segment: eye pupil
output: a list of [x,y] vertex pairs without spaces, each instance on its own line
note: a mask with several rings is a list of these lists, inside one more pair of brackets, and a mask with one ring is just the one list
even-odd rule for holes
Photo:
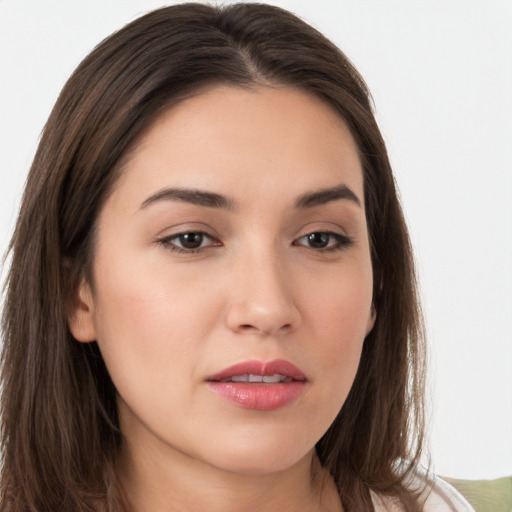
[[316,232],[318,233],[312,233],[308,235],[308,240],[311,247],[316,248],[324,248],[328,246],[329,242],[330,235],[326,233]]
[[203,233],[192,232],[188,233],[180,234],[179,239],[181,244],[183,248],[190,249],[196,249],[200,247],[203,241]]

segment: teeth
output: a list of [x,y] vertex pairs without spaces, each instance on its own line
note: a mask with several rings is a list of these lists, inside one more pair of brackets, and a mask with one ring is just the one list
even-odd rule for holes
[[263,376],[262,380],[266,383],[274,383],[283,382],[285,378],[282,376],[278,374],[276,374],[272,376]]
[[260,383],[273,383],[290,382],[292,379],[289,377],[284,376],[280,374],[275,374],[272,376],[266,376],[250,374],[243,374],[224,379],[220,382],[237,382]]

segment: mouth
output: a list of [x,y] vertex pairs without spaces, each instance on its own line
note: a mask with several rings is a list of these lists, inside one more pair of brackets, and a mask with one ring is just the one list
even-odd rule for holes
[[275,374],[271,376],[266,375],[244,374],[230,377],[223,379],[219,382],[239,382],[254,383],[275,384],[279,383],[292,382],[293,378],[278,374]]
[[209,388],[221,397],[237,407],[262,411],[269,411],[279,409],[295,401],[304,392],[307,382],[305,374],[293,364],[284,360],[275,360],[267,362],[255,361],[248,361],[231,366],[207,378],[206,382]]
[[206,381],[231,382],[268,383],[274,383],[296,381],[307,381],[306,376],[298,367],[287,361],[282,359],[278,359],[265,362],[254,360],[247,361],[230,366],[213,375],[207,377]]

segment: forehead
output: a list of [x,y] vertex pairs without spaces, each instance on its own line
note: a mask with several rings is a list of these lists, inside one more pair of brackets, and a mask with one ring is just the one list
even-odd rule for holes
[[118,187],[129,182],[136,185],[137,190],[147,192],[164,185],[191,187],[232,189],[247,194],[273,182],[278,186],[298,195],[305,189],[327,187],[343,182],[362,195],[363,177],[357,146],[345,122],[335,110],[317,97],[296,89],[281,87],[259,87],[244,89],[237,87],[217,86],[181,102],[161,114],[145,132],[126,160]]

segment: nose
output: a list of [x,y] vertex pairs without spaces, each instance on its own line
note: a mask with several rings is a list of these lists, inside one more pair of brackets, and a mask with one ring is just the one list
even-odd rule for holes
[[231,293],[226,319],[228,327],[236,333],[274,336],[286,334],[294,331],[300,324],[302,319],[300,311],[294,299],[292,277],[276,254],[264,254],[260,251],[257,256],[246,258],[241,258],[239,262],[233,266]]

